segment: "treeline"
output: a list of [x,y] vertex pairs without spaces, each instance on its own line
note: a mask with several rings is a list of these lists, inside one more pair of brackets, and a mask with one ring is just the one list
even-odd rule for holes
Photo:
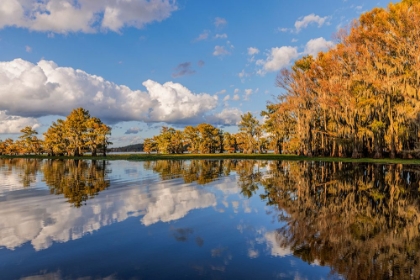
[[144,152],[150,153],[152,152],[161,153],[178,154],[186,152],[207,154],[220,153],[234,153],[238,152],[245,153],[253,153],[258,152],[263,153],[267,152],[268,145],[267,138],[263,137],[263,127],[255,117],[250,112],[241,116],[241,120],[238,125],[239,129],[239,133],[233,134],[228,132],[224,132],[220,129],[206,123],[202,123],[196,126],[186,126],[183,131],[172,128],[162,127],[160,134],[151,138],[144,139]]
[[59,119],[51,125],[44,134],[44,140],[39,139],[35,130],[28,126],[21,130],[22,134],[17,141],[9,138],[4,141],[0,140],[0,155],[39,154],[47,153],[50,156],[58,156],[62,155],[73,156],[80,156],[85,152],[89,152],[95,157],[99,151],[106,157],[106,150],[108,145],[112,143],[108,140],[111,133],[111,128],[103,123],[99,118],[91,117],[88,110],[81,108],[77,108],[70,113],[65,120]]
[[396,4],[389,4],[388,9],[376,8],[361,15],[360,19],[354,23],[348,32],[340,31],[337,37],[337,45],[332,49],[324,53],[319,53],[317,57],[307,56],[295,62],[292,67],[281,71],[277,78],[277,85],[285,91],[279,98],[279,103],[269,105],[263,115],[267,117],[271,141],[278,143],[279,150],[310,156],[318,155],[351,157],[355,158],[369,156],[376,158],[386,157],[419,157],[420,91],[420,0],[405,0]]

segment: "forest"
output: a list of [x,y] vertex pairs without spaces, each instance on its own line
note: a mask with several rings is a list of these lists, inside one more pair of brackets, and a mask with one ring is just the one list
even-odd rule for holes
[[106,156],[106,152],[108,145],[113,144],[108,140],[111,133],[111,128],[103,123],[99,118],[91,117],[88,111],[82,108],[77,108],[70,113],[65,120],[59,119],[51,125],[44,134],[44,140],[37,137],[38,132],[29,126],[22,129],[18,140],[14,141],[13,139],[9,138],[4,141],[0,140],[0,155],[36,154],[35,155],[47,153],[50,156],[79,156],[86,152],[90,152],[92,156],[96,156],[99,152]]
[[277,78],[277,84],[283,91],[276,104],[269,104],[263,114],[267,119],[272,144],[279,150],[310,156],[318,155],[351,157],[355,158],[370,156],[375,158],[390,157],[419,157],[419,114],[420,104],[419,100],[420,78],[420,0],[404,0],[396,4],[389,4],[388,9],[376,8],[361,15],[359,20],[354,22],[348,30],[341,30],[336,36],[337,46],[324,53],[320,53],[315,57],[308,56],[296,61],[290,69],[282,69]]

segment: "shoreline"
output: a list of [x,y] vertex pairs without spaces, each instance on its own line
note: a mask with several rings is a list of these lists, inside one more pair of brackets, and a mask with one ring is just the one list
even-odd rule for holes
[[132,154],[129,153],[125,154],[108,154],[106,157],[102,156],[97,156],[93,157],[89,155],[75,157],[73,156],[58,156],[36,155],[18,155],[14,156],[6,155],[0,155],[0,159],[13,159],[17,158],[38,159],[66,159],[89,160],[117,160],[140,161],[167,160],[192,160],[196,159],[201,160],[220,160],[227,159],[250,160],[274,160],[297,161],[312,161],[335,162],[373,163],[380,164],[420,164],[420,159],[401,159],[399,158],[395,159],[385,158],[381,159],[365,158],[361,158],[355,159],[351,158],[329,157],[310,157],[294,155],[264,154]]

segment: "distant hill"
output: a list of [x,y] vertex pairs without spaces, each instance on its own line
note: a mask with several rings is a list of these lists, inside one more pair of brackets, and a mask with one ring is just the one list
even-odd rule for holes
[[143,144],[132,144],[134,145],[130,145],[122,147],[109,148],[108,151],[109,152],[139,152],[143,151]]

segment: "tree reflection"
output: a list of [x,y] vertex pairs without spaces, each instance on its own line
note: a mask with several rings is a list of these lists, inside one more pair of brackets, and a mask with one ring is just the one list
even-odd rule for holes
[[1,174],[7,177],[17,174],[22,187],[26,188],[36,183],[37,173],[42,172],[42,179],[50,189],[51,194],[62,195],[68,199],[68,202],[76,207],[80,207],[84,202],[93,197],[101,191],[109,187],[110,183],[106,176],[110,171],[107,167],[106,161],[59,160],[50,160],[17,158],[18,159],[0,159],[0,170]]
[[0,159],[0,167],[1,173],[7,176],[14,174],[18,174],[19,179],[19,183],[21,183],[23,187],[28,187],[36,182],[36,175],[40,168],[42,164],[42,160],[38,159],[15,158],[16,159]]
[[152,170],[160,175],[162,180],[166,180],[178,178],[183,178],[185,183],[191,183],[196,182],[202,185],[212,182],[222,176],[226,176],[230,174],[232,170],[235,170],[238,161],[234,160],[192,160],[188,161],[172,160],[160,160],[156,161],[150,161],[144,162],[144,168],[147,170]]
[[[145,162],[144,168],[158,173],[162,180],[181,178],[187,183],[207,184],[222,176],[236,173],[238,186],[245,197],[250,197],[256,194],[258,189],[261,197],[267,204],[276,206],[281,210],[278,219],[287,223],[272,235],[279,248],[285,248],[296,256],[309,263],[317,263],[330,266],[335,273],[343,275],[347,279],[420,279],[420,197],[419,193],[420,179],[420,167],[407,165],[380,165],[347,163],[259,161],[247,160],[193,160],[189,161],[161,160]],[[43,172],[43,179],[53,195],[64,195],[71,204],[78,207],[110,185],[107,175],[109,170],[105,161],[50,160],[41,162],[35,159],[0,159],[0,166],[2,175],[18,173],[23,186],[30,186],[35,180],[38,172]],[[186,202],[187,198],[176,192],[176,197],[165,196],[168,200],[161,200],[150,207],[144,223],[148,225],[160,220],[165,221],[174,220],[184,216],[190,210],[215,205],[216,201],[213,195],[209,198],[184,206],[181,202]],[[182,241],[192,233],[187,229],[177,230],[175,237]],[[181,206],[179,212],[171,212],[159,211],[167,205]],[[205,198],[206,192],[195,192],[194,197]],[[161,192],[157,192],[152,201],[158,198]],[[202,239],[197,239],[197,245],[203,244]]]
[[322,265],[330,265],[334,272],[344,275],[346,279],[420,279],[419,250],[420,244],[419,225],[420,221],[419,190],[420,168],[414,166],[392,165],[388,166],[359,164],[295,162],[272,162],[270,166],[270,170],[261,183],[265,188],[265,194],[261,197],[267,200],[268,204],[276,205],[289,214],[278,218],[287,222],[287,226],[279,229],[278,246],[291,249],[294,255],[309,263],[318,262]]
[[237,165],[236,171],[238,175],[238,184],[241,189],[241,193],[246,197],[249,198],[258,190],[258,183],[261,181],[263,174],[260,168],[264,167],[265,163],[260,161],[250,160],[244,161],[239,161]]
[[42,166],[43,180],[49,186],[51,194],[62,195],[68,199],[67,201],[76,207],[80,207],[85,202],[110,186],[110,181],[106,178],[106,174],[110,172],[108,169],[105,161],[96,161],[68,160],[49,160]]

